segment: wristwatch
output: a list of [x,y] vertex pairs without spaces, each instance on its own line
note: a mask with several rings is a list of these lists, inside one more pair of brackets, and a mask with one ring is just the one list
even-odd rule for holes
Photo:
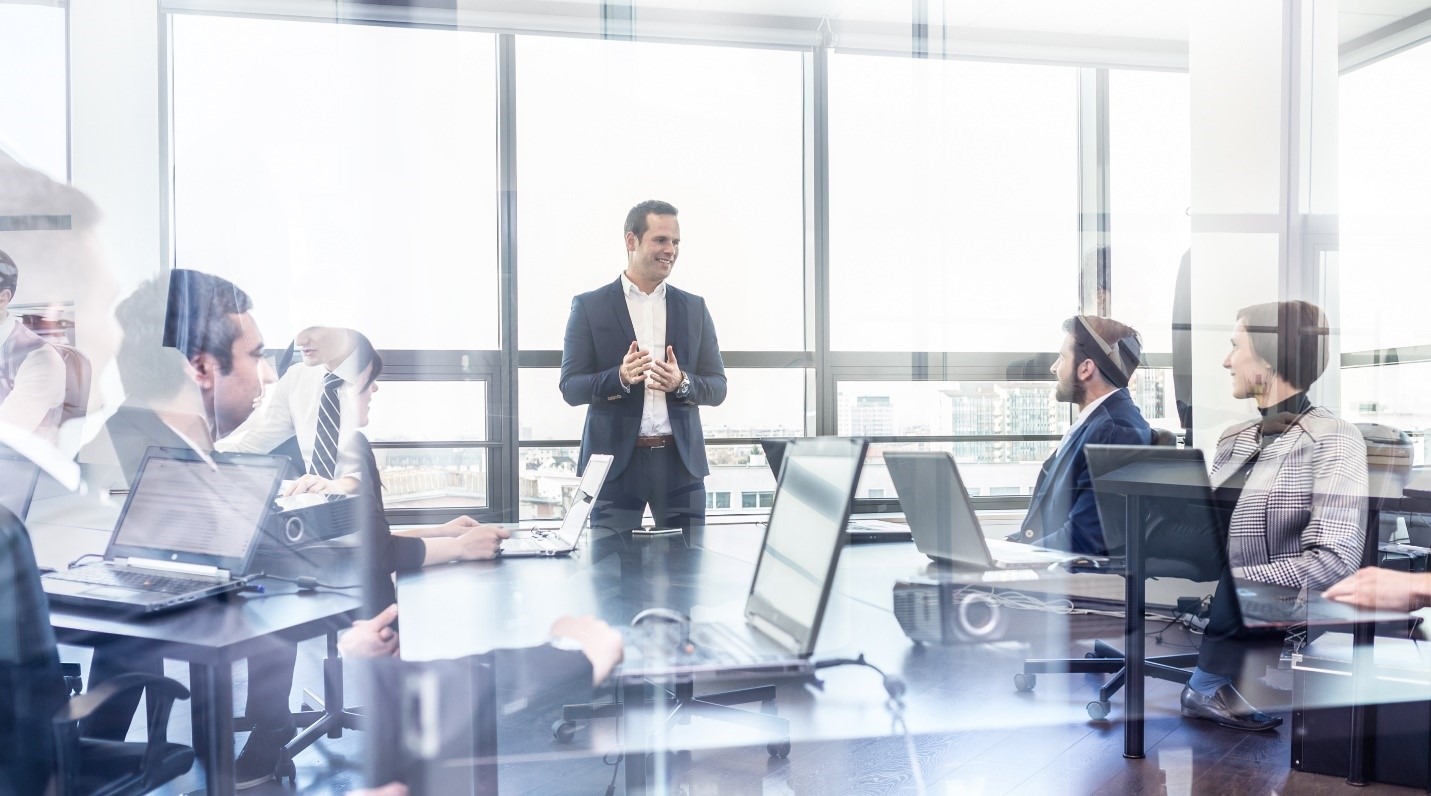
[[679,398],[683,398],[690,393],[691,383],[687,374],[682,370],[682,379],[680,384],[675,392],[675,396]]

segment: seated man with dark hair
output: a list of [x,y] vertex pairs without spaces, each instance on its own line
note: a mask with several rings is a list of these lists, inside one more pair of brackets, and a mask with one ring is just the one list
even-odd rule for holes
[[1056,452],[1042,465],[1022,530],[1010,539],[1088,555],[1109,555],[1097,511],[1084,449],[1087,444],[1152,444],[1155,435],[1126,390],[1141,357],[1141,340],[1134,329],[1111,319],[1093,316],[1075,316],[1064,323],[1065,338],[1058,357],[1049,370],[1057,377],[1056,400],[1077,404],[1079,417],[1066,432]]

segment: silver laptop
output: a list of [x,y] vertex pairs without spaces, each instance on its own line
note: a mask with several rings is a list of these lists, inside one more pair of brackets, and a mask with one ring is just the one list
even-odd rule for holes
[[[908,542],[911,538],[910,528],[904,524],[875,519],[850,519],[845,526],[846,542],[853,544],[899,542]],[[788,444],[798,438],[762,438],[760,444],[768,464],[778,482],[783,464],[785,451]]]
[[[1086,449],[1099,512],[1106,529],[1130,515],[1128,499],[1135,497],[1139,500],[1136,518],[1145,556],[1181,562],[1189,568],[1189,579],[1213,580],[1229,568],[1227,553],[1227,507],[1218,505],[1201,450],[1150,446],[1089,445]],[[1362,622],[1408,622],[1408,614],[1360,609],[1325,598],[1320,591],[1266,583],[1243,577],[1233,569],[1231,580],[1242,625],[1249,628],[1273,628],[1347,626]]]
[[1067,551],[1052,550],[985,536],[952,455],[946,452],[887,452],[884,459],[918,550],[939,563],[979,569],[1025,569],[1046,568],[1076,557]]
[[608,474],[613,458],[610,454],[593,454],[588,460],[586,468],[561,525],[556,528],[534,528],[514,530],[512,537],[503,541],[500,547],[500,556],[507,558],[513,557],[560,556],[568,555],[574,551],[587,525],[591,511]]
[[34,495],[40,472],[39,466],[7,447],[0,446],[0,507],[8,510],[19,519],[25,520]]
[[739,675],[754,672],[807,672],[845,538],[842,532],[848,518],[867,443],[861,439],[824,437],[797,439],[788,449],[744,611],[744,622],[694,622],[681,625],[663,621],[642,623],[627,630],[624,661],[616,675],[624,679],[691,676],[698,673]]
[[243,588],[246,571],[287,466],[286,457],[248,454],[214,454],[210,460],[189,449],[151,447],[147,450],[110,539],[103,561],[44,575],[41,584],[52,603],[144,613],[170,610],[207,597]]

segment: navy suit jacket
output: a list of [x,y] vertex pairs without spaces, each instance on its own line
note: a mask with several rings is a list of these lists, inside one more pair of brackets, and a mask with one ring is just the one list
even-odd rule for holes
[[1046,461],[1037,482],[1028,515],[1023,525],[1025,539],[1042,546],[1090,555],[1108,555],[1107,549],[1098,515],[1084,448],[1088,444],[1111,444],[1142,445],[1154,443],[1154,434],[1125,389],[1120,389],[1105,399],[1073,433],[1060,453]]
[[[591,453],[611,453],[614,458],[608,478],[616,478],[629,463],[639,432],[646,390],[637,384],[628,391],[621,385],[618,369],[633,340],[637,339],[619,277],[613,283],[574,297],[565,333],[559,386],[568,405],[589,405],[581,442],[578,472],[583,472]],[[709,472],[698,406],[722,404],[727,392],[726,377],[713,322],[702,297],[666,285],[666,343],[672,347],[677,362],[692,384],[684,400],[667,393],[667,408],[678,452],[686,469],[694,476],[705,477]],[[664,352],[651,351],[652,357],[664,357]]]

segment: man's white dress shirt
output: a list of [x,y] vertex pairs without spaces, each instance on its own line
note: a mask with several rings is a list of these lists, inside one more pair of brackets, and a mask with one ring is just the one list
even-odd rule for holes
[[[664,361],[666,346],[666,282],[661,282],[649,295],[644,293],[622,273],[621,278],[625,299],[639,347],[650,352],[652,359]],[[639,436],[659,436],[672,434],[665,393],[657,390],[647,390],[639,432]]]

